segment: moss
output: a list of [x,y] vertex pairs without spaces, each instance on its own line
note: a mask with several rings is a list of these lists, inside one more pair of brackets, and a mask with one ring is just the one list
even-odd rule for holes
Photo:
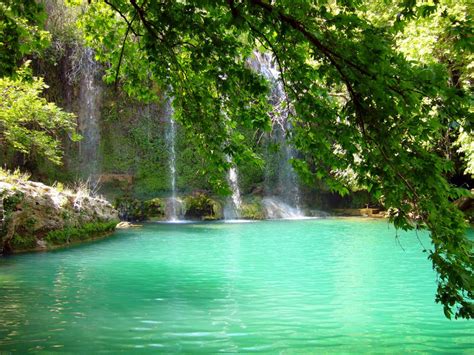
[[[4,239],[7,234],[8,229],[7,227],[10,222],[11,216],[14,211],[17,210],[17,206],[23,201],[24,197],[24,193],[20,191],[16,191],[12,194],[9,195],[9,191],[5,190],[0,192],[0,199],[2,202],[3,211],[1,211],[0,218],[3,223],[0,223],[0,248],[4,243]],[[17,239],[17,243],[23,244],[25,238],[19,237]],[[11,244],[15,242],[10,241],[10,246],[14,246]]]
[[213,199],[202,193],[198,193],[191,196],[189,196],[184,199],[185,207],[185,218],[189,219],[214,220],[222,218],[222,209],[220,203]]
[[25,228],[31,233],[33,233],[35,229],[35,226],[37,222],[35,218],[33,217],[29,217],[25,222]]
[[123,197],[121,198],[116,198],[114,203],[114,207],[119,211],[119,216],[121,220],[132,221],[142,221],[151,218],[163,218],[166,213],[166,206],[165,201],[157,197],[149,200],[143,201],[133,198]]
[[[20,191],[16,191],[15,193],[11,195],[4,198],[3,199],[3,207],[6,213],[7,213],[11,212],[15,210],[17,205],[22,201],[24,197],[24,193]],[[1,195],[0,198],[2,197]]]
[[147,199],[156,195],[167,191],[170,186],[170,181],[168,171],[168,169],[157,163],[147,163],[146,161],[139,164],[136,172],[133,189],[133,195],[138,198],[143,199]]
[[257,220],[261,220],[265,219],[265,215],[263,207],[259,201],[256,201],[248,203],[243,203],[241,207],[241,218],[246,219]]
[[49,232],[44,239],[49,243],[56,245],[67,244],[71,242],[89,239],[104,233],[113,231],[117,223],[115,220],[111,222],[103,222],[89,223],[85,224],[80,227],[68,227],[62,230],[58,230]]
[[37,157],[35,161],[34,172],[32,178],[35,180],[40,181],[49,185],[52,185],[57,182],[60,181],[64,183],[71,183],[75,180],[75,175],[68,169],[63,167],[59,169],[58,165],[57,165],[42,157]]
[[147,218],[152,218],[156,217],[161,218],[165,216],[166,205],[164,201],[159,198],[153,198],[155,199],[148,200],[144,202],[144,204],[145,214]]
[[9,242],[10,245],[13,250],[18,250],[31,249],[36,247],[36,239],[34,236],[28,235],[23,236],[21,235],[15,234],[11,240]]
[[119,219],[127,221],[144,221],[147,217],[145,209],[145,205],[143,201],[135,199],[125,197],[123,198],[117,198],[114,203],[114,208],[118,209],[119,215]]

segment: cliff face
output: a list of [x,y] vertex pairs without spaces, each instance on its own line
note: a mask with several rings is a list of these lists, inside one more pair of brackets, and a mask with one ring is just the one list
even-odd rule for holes
[[90,239],[112,231],[118,222],[118,213],[109,202],[103,199],[92,197],[84,190],[73,191],[56,188],[39,183],[9,176],[0,176],[0,254],[6,254],[20,251],[33,250],[43,250],[77,241]]

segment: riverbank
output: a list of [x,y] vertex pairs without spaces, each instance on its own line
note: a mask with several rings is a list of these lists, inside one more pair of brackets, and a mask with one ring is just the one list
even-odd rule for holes
[[26,176],[7,174],[3,172],[0,176],[0,254],[8,254],[27,251],[37,251],[53,249],[62,246],[103,236],[111,233],[119,221],[118,213],[108,201],[100,197],[92,196],[89,190],[84,186],[74,189],[66,189],[61,186],[50,186],[37,182],[29,181]]

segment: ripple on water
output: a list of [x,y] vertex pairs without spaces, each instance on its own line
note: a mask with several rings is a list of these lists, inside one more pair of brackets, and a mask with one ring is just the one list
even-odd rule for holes
[[[317,220],[186,224],[148,224],[138,230],[123,230],[116,233],[117,237],[50,253],[21,255],[0,260],[0,351],[93,352],[100,350],[111,352],[157,351],[250,352],[308,352],[318,348],[325,352],[445,352],[468,353],[474,348],[471,322],[444,320],[441,307],[433,302],[436,289],[435,276],[415,235],[403,232],[397,241],[393,230],[384,222],[364,222],[353,220],[316,219]],[[426,234],[421,236],[424,245],[430,245]]]

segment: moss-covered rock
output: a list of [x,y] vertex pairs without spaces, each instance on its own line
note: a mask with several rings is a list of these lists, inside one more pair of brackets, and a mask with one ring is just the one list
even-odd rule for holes
[[75,227],[66,227],[65,229],[52,231],[47,234],[44,239],[45,241],[54,245],[58,245],[67,244],[78,241],[90,239],[92,237],[97,237],[102,235],[113,231],[117,224],[116,220],[109,222],[104,222],[88,223],[81,226]]
[[166,217],[166,202],[162,199],[158,198],[154,198],[144,202],[145,216],[146,214],[147,219],[156,219],[160,220]]
[[223,218],[222,206],[217,200],[213,199],[202,192],[198,192],[184,198],[185,218],[192,220],[218,220]]
[[144,201],[138,199],[123,197],[125,198],[117,198],[114,203],[115,208],[118,210],[120,221],[138,222],[148,220],[163,220],[166,216],[166,200],[159,198],[155,198]]
[[117,198],[114,202],[114,207],[117,209],[120,220],[124,221],[135,222],[147,220],[147,216],[144,202],[136,199],[124,197],[122,198]]
[[[58,186],[57,188],[19,178],[3,173],[0,177],[0,255],[19,251],[47,249],[51,241],[47,236],[73,232],[83,239],[93,237],[96,232],[103,232],[103,226],[107,226],[107,231],[113,230],[118,220],[117,212],[110,203],[103,199],[91,196],[85,189],[73,191]],[[56,244],[67,244],[72,239],[56,238]]]
[[32,235],[20,236],[22,235],[15,234],[11,240],[10,241],[10,246],[15,250],[27,250],[34,249],[37,245],[36,238]]
[[474,222],[474,189],[472,189],[468,195],[460,197],[460,198],[453,202],[456,207],[457,207],[463,212],[466,219],[469,223],[473,224]]
[[262,220],[266,218],[266,217],[263,205],[262,206],[261,200],[254,200],[256,199],[252,200],[254,201],[244,202],[241,207],[240,215],[242,219],[258,220]]

